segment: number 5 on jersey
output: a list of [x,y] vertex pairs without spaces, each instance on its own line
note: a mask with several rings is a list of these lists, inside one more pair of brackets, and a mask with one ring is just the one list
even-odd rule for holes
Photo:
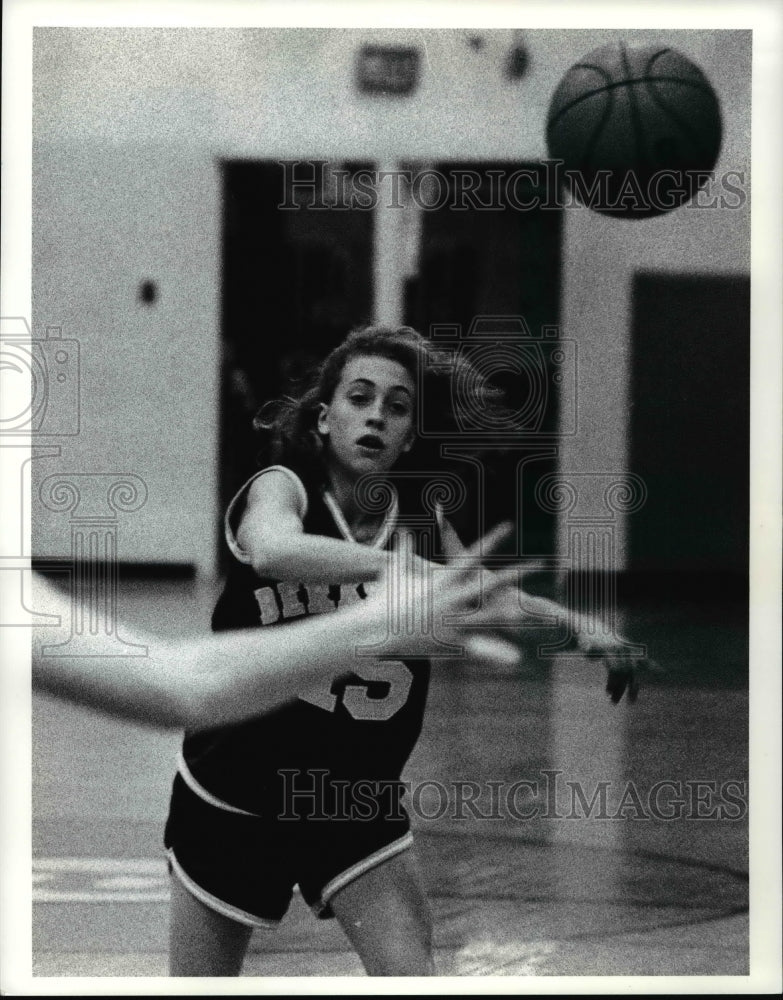
[[[342,697],[343,706],[353,718],[360,721],[384,721],[391,718],[406,703],[414,677],[409,669],[402,661],[390,660],[374,661],[370,659],[353,672],[363,680],[369,682],[382,682],[388,685],[388,691],[380,698],[369,697],[367,686],[352,684],[346,685]],[[329,712],[335,712],[339,697],[331,692],[331,681],[324,679],[323,688],[299,697],[305,701]]]

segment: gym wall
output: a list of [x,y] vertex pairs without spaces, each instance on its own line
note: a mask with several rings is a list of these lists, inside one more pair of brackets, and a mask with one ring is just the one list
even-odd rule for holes
[[[379,31],[43,28],[34,35],[33,207],[33,329],[38,336],[50,325],[81,342],[81,428],[78,437],[60,439],[61,457],[33,461],[34,555],[69,556],[68,517],[43,510],[34,485],[53,471],[123,471],[142,476],[150,493],[145,507],[120,519],[119,558],[126,562],[190,563],[207,576],[216,570],[218,394],[220,356],[221,160],[329,157],[373,162],[526,161],[543,158],[546,106],[561,74],[583,53],[616,37],[600,31],[529,31],[521,35],[530,55],[526,76],[508,80],[502,69],[515,37],[511,31]],[[560,319],[564,335],[579,341],[579,434],[564,446],[563,465],[573,470],[621,470],[627,466],[632,282],[637,271],[745,275],[749,270],[749,206],[732,211],[684,210],[641,223],[621,222],[578,209],[565,211]],[[749,173],[750,93],[750,33],[741,32],[668,32],[623,32],[632,43],[674,44],[702,66],[721,97],[726,131],[718,169]],[[359,95],[354,84],[354,59],[360,44],[376,41],[416,45],[422,52],[419,86],[410,97],[382,98]],[[144,301],[140,289],[153,282],[154,301]]]

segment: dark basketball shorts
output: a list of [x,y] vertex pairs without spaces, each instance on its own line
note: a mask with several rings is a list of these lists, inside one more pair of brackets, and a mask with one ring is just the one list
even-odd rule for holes
[[221,808],[200,797],[178,773],[175,778],[164,841],[171,871],[191,894],[215,911],[244,924],[256,927],[275,927],[287,911],[296,885],[307,903],[321,919],[335,916],[328,901],[342,888],[367,871],[412,846],[409,818],[401,807],[390,814],[368,820],[354,819],[299,821],[271,820]]

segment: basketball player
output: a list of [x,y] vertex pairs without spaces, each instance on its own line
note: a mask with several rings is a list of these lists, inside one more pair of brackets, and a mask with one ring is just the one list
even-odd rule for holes
[[[412,857],[409,819],[400,801],[400,773],[420,733],[429,676],[428,661],[393,657],[385,647],[381,659],[356,658],[352,675],[301,692],[299,699],[257,721],[217,732],[186,734],[173,791],[165,838],[172,870],[171,971],[173,975],[238,975],[253,927],[273,928],[285,915],[295,884],[318,917],[336,916],[370,975],[432,975],[431,916]],[[411,329],[368,328],[354,333],[328,356],[312,389],[275,412],[270,424],[277,460],[243,485],[226,514],[227,540],[233,556],[232,570],[212,617],[215,630],[292,621],[360,602],[384,570],[386,545],[397,527],[416,542],[413,575],[434,552],[458,559],[466,554],[456,534],[437,508],[429,511],[416,476],[392,476],[427,444],[416,436],[417,373],[426,342]],[[437,478],[436,451],[422,463],[427,475]],[[524,621],[517,594],[502,603]],[[376,490],[360,491],[369,474],[376,479]]]

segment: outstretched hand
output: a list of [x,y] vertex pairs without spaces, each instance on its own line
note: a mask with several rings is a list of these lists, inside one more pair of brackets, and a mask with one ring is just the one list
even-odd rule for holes
[[414,554],[414,538],[406,532],[398,535],[383,575],[375,584],[365,585],[369,599],[368,614],[375,619],[384,616],[385,632],[399,655],[416,656],[444,655],[446,644],[464,646],[473,660],[505,665],[518,664],[520,656],[515,644],[487,632],[487,626],[497,622],[497,612],[483,607],[482,598],[509,584],[518,575],[516,568],[483,576],[479,571],[482,558],[497,548],[510,531],[510,526],[503,524],[494,529],[464,552],[460,559],[443,566],[427,562]]
[[[564,606],[550,599],[525,593],[520,585],[519,577],[509,580],[509,573],[505,574],[505,582],[494,589],[491,603],[496,615],[505,618],[505,622],[497,621],[500,627],[515,624],[515,636],[519,642],[540,640],[540,628],[552,628],[560,621],[569,620],[576,625],[576,648],[586,657],[603,659],[607,670],[606,691],[614,704],[619,703],[626,691],[629,702],[636,702],[639,690],[639,676],[643,671],[660,669],[657,664],[638,651],[638,646],[615,634],[607,634],[599,622],[591,616],[571,614]],[[494,574],[485,574],[485,580]]]
[[[413,535],[400,534],[381,580],[367,588],[374,606],[367,609],[383,624],[383,634],[392,641],[398,656],[444,656],[444,643],[463,645],[471,657],[492,664],[515,665],[520,663],[520,639],[526,635],[530,640],[547,619],[553,624],[569,615],[565,607],[548,599],[526,594],[520,589],[520,580],[536,567],[512,566],[499,571],[482,571],[482,558],[492,554],[511,531],[511,525],[501,524],[441,567],[415,556]],[[642,655],[634,655],[633,645],[618,635],[607,635],[594,619],[580,615],[576,647],[586,657],[603,659],[607,670],[606,692],[616,705],[626,693],[629,703],[638,700],[639,676],[642,671],[660,669],[653,661]],[[505,632],[512,627],[513,633],[506,638]]]
[[604,661],[607,671],[606,691],[614,704],[619,703],[626,691],[628,700],[631,704],[637,700],[640,684],[639,674],[645,671],[657,671],[661,669],[656,662],[645,655],[631,653],[634,644],[620,636],[614,635],[610,636],[600,635],[597,627],[588,628],[584,627],[588,619],[583,619],[582,623],[583,627],[577,642],[578,648],[588,657],[600,658]]

